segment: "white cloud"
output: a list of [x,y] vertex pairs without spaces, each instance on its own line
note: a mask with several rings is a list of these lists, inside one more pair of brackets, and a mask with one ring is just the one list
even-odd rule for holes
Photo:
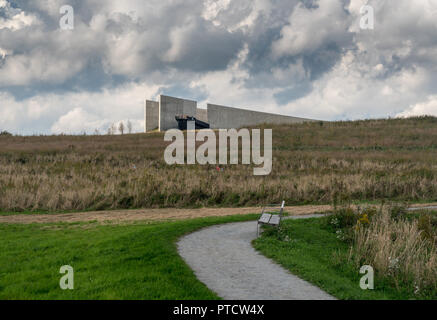
[[0,46],[0,59],[6,59],[4,58],[8,55],[11,55],[12,53],[13,52],[5,49],[2,49]]
[[[232,106],[250,108],[255,110],[279,113],[295,116],[326,120],[355,119],[384,117],[393,116],[406,109],[428,93],[427,85],[434,81],[429,75],[426,69],[406,70],[394,74],[387,78],[378,77],[383,70],[383,66],[378,65],[367,73],[362,73],[362,67],[353,52],[348,52],[334,68],[319,79],[313,82],[313,90],[304,97],[280,106],[275,103],[274,95],[279,91],[274,86],[254,89],[245,87],[245,80],[249,77],[248,73],[241,69],[241,65],[237,63],[227,71],[210,73],[194,83],[196,86],[205,86],[209,94],[207,101]],[[303,81],[306,77],[301,63],[291,64],[289,69],[279,69],[273,71],[274,78],[283,81],[288,78],[290,82],[297,81]]]
[[134,132],[143,132],[143,112],[144,98],[154,98],[159,89],[159,86],[148,86],[143,83],[139,84],[131,83],[113,90],[105,90],[96,93],[80,92],[73,92],[65,94],[46,94],[18,101],[11,95],[0,91],[0,130],[7,130],[11,132],[28,134],[41,133],[92,133],[97,129],[102,133],[106,132],[110,124],[122,121],[126,123],[128,119],[133,123]]
[[411,106],[406,110],[398,114],[397,117],[405,117],[422,116],[426,115],[431,116],[437,116],[437,95],[433,95],[435,96],[429,96],[427,100],[427,101],[419,103],[416,104]]
[[204,9],[202,15],[205,19],[214,21],[218,14],[222,11],[228,8],[231,2],[231,0],[206,0],[204,5]]
[[27,13],[19,9],[12,8],[9,2],[5,0],[0,0],[0,12],[3,12],[4,17],[0,16],[0,30],[3,29],[19,30],[23,28],[38,24],[40,23],[36,16]]
[[34,81],[41,81],[47,83],[57,83],[62,82],[74,76],[78,71],[82,70],[84,66],[82,61],[76,61],[64,58],[53,60],[47,59],[47,55],[42,51],[37,51],[31,55],[9,55],[0,71],[0,86],[11,86],[26,85],[31,83]]
[[360,65],[353,53],[349,51],[332,70],[313,83],[314,90],[305,97],[289,103],[285,108],[290,114],[298,114],[303,111],[311,117],[322,119],[353,119],[372,118],[393,116],[405,109],[410,105],[421,99],[427,92],[427,85],[433,81],[429,76],[427,70],[423,68],[417,68],[413,70],[404,70],[385,78],[378,77],[381,67],[376,68],[376,72],[363,73]]
[[426,3],[429,12],[430,12],[431,15],[437,15],[437,0],[427,0],[427,5]]
[[101,120],[96,116],[85,111],[81,108],[75,108],[59,118],[57,122],[52,126],[51,131],[56,134],[60,134],[63,133],[68,134],[82,132],[82,131],[87,132],[91,131],[95,129],[100,128],[104,125],[109,125],[103,120]]
[[304,53],[311,53],[324,46],[333,43],[341,45],[348,41],[348,28],[350,19],[344,9],[341,1],[318,1],[318,8],[306,8],[301,2],[294,10],[289,19],[289,24],[283,27],[281,31],[281,38],[273,43],[272,49],[275,57],[298,55]]

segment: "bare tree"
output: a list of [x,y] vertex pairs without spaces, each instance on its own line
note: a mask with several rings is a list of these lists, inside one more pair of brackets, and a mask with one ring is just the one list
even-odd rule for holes
[[108,135],[114,135],[116,132],[116,127],[114,123],[112,123],[110,127],[108,129]]
[[124,133],[125,127],[123,122],[120,122],[119,127],[120,128],[118,128],[120,133],[123,135]]
[[131,134],[132,132],[132,124],[130,120],[128,120],[127,125],[128,133]]

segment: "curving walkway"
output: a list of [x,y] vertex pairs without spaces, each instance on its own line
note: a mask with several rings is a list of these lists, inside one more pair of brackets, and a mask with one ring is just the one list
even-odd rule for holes
[[[256,238],[256,228],[257,222],[234,223],[210,227],[188,235],[180,239],[178,246],[179,253],[196,274],[197,278],[224,299],[229,300],[331,300],[335,298],[311,284],[295,276],[271,260],[258,253],[251,245],[251,241]],[[306,215],[308,216],[290,217],[295,219],[317,217],[321,215]]]

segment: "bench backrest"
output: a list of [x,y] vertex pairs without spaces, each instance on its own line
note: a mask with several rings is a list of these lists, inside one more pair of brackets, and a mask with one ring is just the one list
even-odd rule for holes
[[268,205],[263,208],[262,214],[266,214],[265,213],[274,215],[278,215],[282,218],[284,208],[285,204],[285,201],[283,201],[282,204],[272,205]]

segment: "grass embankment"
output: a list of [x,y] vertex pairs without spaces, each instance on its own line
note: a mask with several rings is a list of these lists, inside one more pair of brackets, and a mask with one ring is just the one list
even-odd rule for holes
[[[411,241],[411,235],[406,235],[402,239],[401,235],[406,228],[398,229],[397,239],[390,238],[391,234],[381,240],[381,232],[377,233],[375,229],[386,231],[391,228],[369,226],[370,236],[366,238],[369,242],[364,244],[363,236],[353,239],[356,235],[361,234],[363,229],[351,232],[349,239],[346,230],[340,231],[331,223],[333,218],[324,217],[319,219],[299,220],[290,220],[284,221],[279,232],[269,228],[259,239],[254,241],[255,248],[288,269],[293,273],[314,284],[340,299],[437,299],[435,248],[429,242],[427,250],[423,249],[423,243],[420,235],[414,227],[407,228],[414,231],[415,240]],[[375,271],[374,290],[362,290],[359,284],[362,276],[359,272],[362,265],[371,265]],[[412,223],[417,227],[413,220],[419,217],[415,214],[405,221],[405,225]],[[419,249],[421,257],[414,255],[408,256],[403,254]],[[393,261],[397,261],[395,268],[389,266]],[[420,287],[425,282],[428,287]],[[416,245],[413,249],[407,245]],[[367,254],[374,251],[375,255]],[[420,270],[416,270],[409,267],[415,267]],[[378,261],[385,261],[381,265]],[[415,282],[415,275],[419,281]],[[417,286],[420,281],[421,285]]]
[[[200,282],[178,254],[175,242],[181,235],[215,224],[255,219],[254,215],[199,219],[161,223],[141,223],[125,225],[102,225],[95,223],[35,225],[12,225],[0,224],[0,299],[167,299],[217,299],[218,297]],[[62,276],[58,271],[62,265],[71,265],[74,269],[74,290],[60,290],[59,281]]]
[[84,136],[0,137],[0,211],[7,212],[34,211],[77,211],[160,207],[237,206],[253,206],[266,203],[278,203],[285,199],[287,204],[330,204],[335,199],[345,199],[353,201],[371,201],[386,199],[418,202],[437,200],[437,119],[428,117],[417,119],[403,119],[324,123],[311,123],[283,126],[273,126],[273,173],[267,177],[253,176],[253,167],[240,165],[225,166],[225,171],[217,171],[213,165],[167,166],[163,157],[166,144],[161,133],[114,136]]

